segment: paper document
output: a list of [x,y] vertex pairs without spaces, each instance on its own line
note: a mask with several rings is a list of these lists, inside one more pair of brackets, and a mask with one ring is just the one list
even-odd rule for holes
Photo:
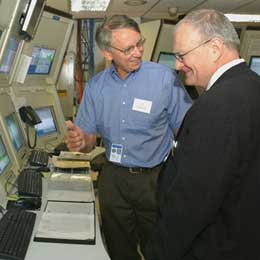
[[53,166],[57,168],[67,168],[90,168],[90,165],[88,161],[68,160],[70,159],[64,160],[56,156],[53,156],[52,159]]
[[93,159],[96,156],[100,154],[105,152],[105,149],[106,148],[97,146],[97,147],[90,152],[88,153],[77,152],[61,151],[59,156],[58,157],[59,160],[67,160],[84,161],[89,161]]
[[37,241],[47,242],[78,243],[82,244],[88,243],[92,244],[95,243],[95,210],[93,202],[89,203],[66,202],[48,201],[46,209],[42,216],[40,223],[36,232],[34,240]]
[[27,75],[28,70],[31,63],[32,57],[28,56],[24,54],[22,54],[20,59],[18,68],[15,80],[16,82],[21,83],[23,84]]
[[48,200],[72,201],[78,201],[89,202],[95,200],[93,185],[90,175],[82,174],[77,174],[57,173],[53,173],[49,179],[48,188]]

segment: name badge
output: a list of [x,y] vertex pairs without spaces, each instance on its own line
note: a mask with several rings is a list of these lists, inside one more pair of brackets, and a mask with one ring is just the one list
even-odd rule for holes
[[148,115],[151,111],[152,105],[152,101],[146,100],[135,98],[134,101],[132,109],[133,110],[141,112],[148,113]]
[[123,151],[123,147],[122,144],[112,144],[111,147],[110,155],[110,159],[108,159],[112,162],[120,163],[121,161]]

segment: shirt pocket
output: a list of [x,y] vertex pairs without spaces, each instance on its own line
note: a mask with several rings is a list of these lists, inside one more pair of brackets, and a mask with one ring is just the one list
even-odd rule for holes
[[147,129],[152,128],[156,128],[162,126],[160,125],[165,125],[167,118],[166,114],[164,114],[164,111],[156,110],[158,111],[153,110],[152,112],[148,113],[141,112],[132,110],[132,111],[129,112],[129,123],[131,127],[136,128],[145,128]]

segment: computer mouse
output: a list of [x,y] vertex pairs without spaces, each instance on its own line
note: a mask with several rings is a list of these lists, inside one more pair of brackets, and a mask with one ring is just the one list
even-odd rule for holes
[[45,166],[38,168],[37,171],[42,172],[50,172],[50,168],[48,167],[43,167]]
[[29,198],[20,198],[14,202],[14,206],[16,207],[20,207],[24,209],[31,210],[35,210],[40,208],[41,206],[41,198],[33,197]]

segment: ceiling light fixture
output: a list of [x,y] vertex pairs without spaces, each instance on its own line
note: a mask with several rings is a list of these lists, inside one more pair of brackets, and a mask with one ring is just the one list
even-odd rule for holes
[[260,15],[238,14],[225,14],[226,17],[232,22],[259,22],[260,20]]
[[106,11],[107,8],[110,2],[110,0],[71,0],[71,10],[75,12],[84,11]]
[[145,0],[128,0],[124,1],[124,4],[131,6],[138,6],[146,4],[148,2]]
[[177,7],[169,7],[168,10],[168,14],[171,16],[175,16],[176,15],[178,10]]

